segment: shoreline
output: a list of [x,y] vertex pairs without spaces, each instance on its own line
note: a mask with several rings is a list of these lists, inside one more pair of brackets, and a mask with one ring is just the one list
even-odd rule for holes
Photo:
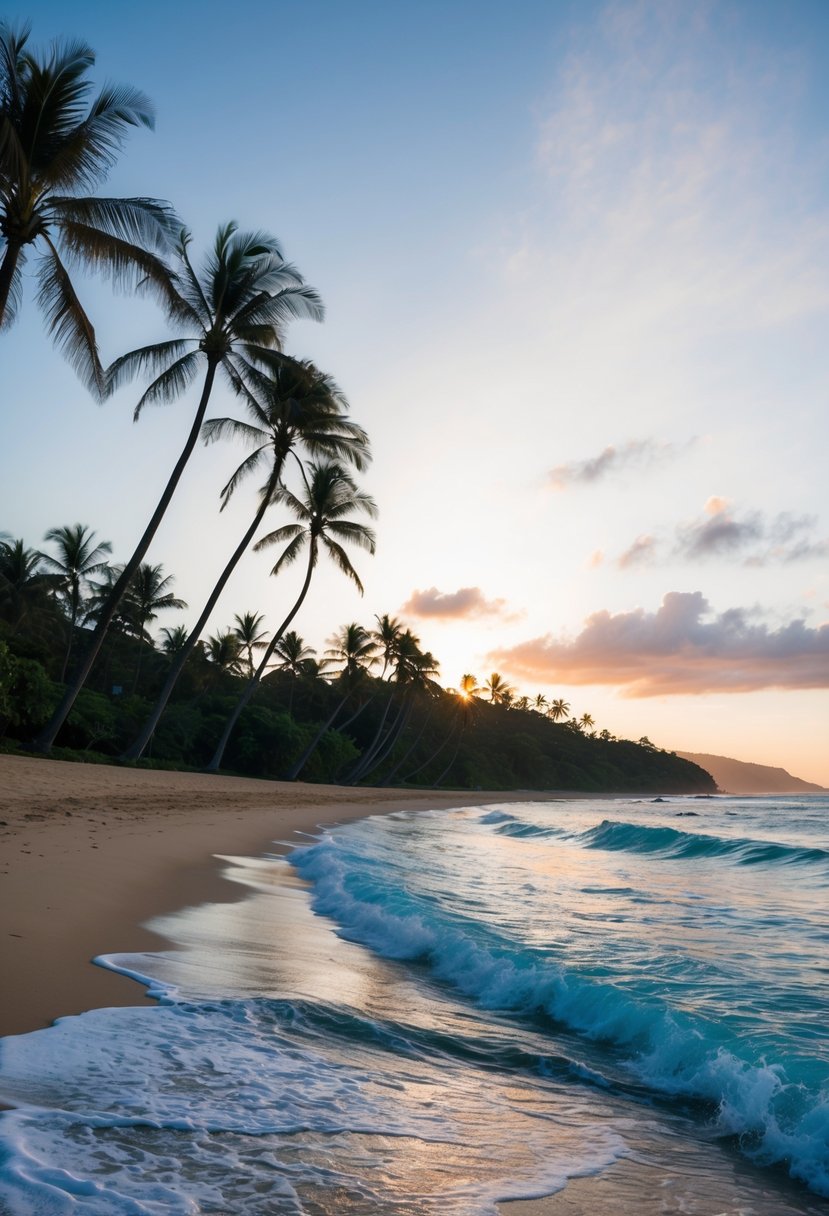
[[242,899],[245,894],[222,876],[222,856],[258,856],[290,846],[292,836],[360,818],[405,809],[444,809],[490,802],[571,800],[604,796],[570,791],[423,791],[331,786],[99,765],[0,754],[0,967],[5,995],[0,1006],[0,1037],[39,1029],[59,1018],[102,1006],[153,1005],[134,981],[91,964],[101,954],[138,953],[166,948],[171,944],[144,926],[151,918],[197,904]]

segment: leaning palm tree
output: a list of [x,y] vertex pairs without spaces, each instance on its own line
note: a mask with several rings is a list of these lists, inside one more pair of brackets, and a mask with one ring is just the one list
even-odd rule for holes
[[143,93],[131,87],[107,85],[90,101],[91,82],[86,77],[95,60],[94,52],[80,40],[53,43],[49,55],[39,56],[28,49],[29,27],[16,32],[0,23],[0,330],[12,324],[22,297],[22,271],[29,249],[39,250],[38,299],[51,334],[89,388],[100,398],[106,385],[93,326],[77,296],[68,267],[79,265],[105,273],[120,287],[137,279],[163,284],[166,269],[156,254],[166,249],[178,222],[168,204],[150,198],[101,198],[87,194],[105,179],[118,157],[130,127],[153,127],[152,105]]
[[304,285],[297,270],[285,262],[276,239],[263,233],[239,233],[233,223],[219,229],[213,250],[200,275],[193,268],[188,254],[189,236],[182,232],[177,250],[178,266],[170,271],[164,304],[170,321],[177,328],[190,328],[190,335],[132,351],[118,359],[109,370],[110,391],[147,370],[155,376],[135,407],[136,419],[146,404],[172,400],[191,384],[203,365],[205,373],[196,413],[183,448],[142,537],[99,612],[96,627],[83,662],[49,723],[35,740],[34,747],[48,752],[87,677],[127,586],[144,557],[170,503],[197,441],[217,374],[220,369],[236,392],[249,396],[247,381],[255,375],[254,363],[279,357],[286,323],[294,317],[322,318],[322,306],[315,292]]
[[306,546],[308,551],[305,576],[299,595],[287,616],[275,632],[253,676],[248,682],[227,724],[208,768],[213,771],[219,768],[229,739],[240,715],[254,694],[279,641],[299,610],[307,595],[312,576],[323,550],[362,593],[362,584],[342,544],[351,543],[374,554],[376,541],[372,529],[349,516],[355,512],[374,517],[377,513],[376,505],[370,496],[358,490],[352,476],[337,462],[312,462],[304,481],[304,493],[301,498],[283,486],[275,495],[275,500],[287,506],[300,522],[284,525],[261,539],[254,548],[261,549],[276,544],[287,544],[271,572],[274,576],[296,561]]
[[556,723],[563,718],[567,718],[570,712],[571,706],[566,700],[561,698],[551,700],[547,712],[547,716]]
[[269,377],[257,376],[257,387],[265,398],[264,405],[251,396],[248,400],[249,423],[229,418],[212,419],[203,427],[207,443],[228,434],[241,439],[254,449],[237,469],[222,491],[223,508],[242,480],[269,461],[268,479],[260,493],[258,506],[249,525],[225,566],[184,646],[172,666],[151,713],[138,736],[123,755],[124,760],[139,758],[153,733],[189,654],[201,635],[225,586],[238,563],[249,547],[269,506],[276,500],[287,460],[292,457],[301,465],[298,449],[314,455],[339,456],[362,470],[370,459],[368,440],[364,430],[345,416],[347,402],[334,381],[311,364],[291,361],[274,368]]
[[60,675],[60,682],[64,681],[74,641],[76,628],[83,616],[83,602],[84,590],[90,586],[90,577],[102,573],[108,565],[107,558],[113,549],[110,542],[95,543],[95,533],[84,524],[52,528],[46,534],[44,539],[56,545],[57,557],[44,553],[42,557],[45,566],[57,579],[61,598],[68,616],[69,635]]

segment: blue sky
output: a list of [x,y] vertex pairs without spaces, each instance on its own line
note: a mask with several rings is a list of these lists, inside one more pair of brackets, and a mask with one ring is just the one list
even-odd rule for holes
[[[562,696],[616,734],[779,765],[828,785],[829,517],[826,494],[829,202],[826,60],[829,8],[824,2],[636,3],[254,4],[241,0],[232,10],[212,4],[35,4],[7,15],[31,18],[36,45],[62,33],[84,37],[98,52],[97,76],[143,87],[157,106],[157,131],[133,137],[107,189],[170,198],[202,249],[225,219],[272,230],[328,305],[325,325],[294,325],[287,348],[336,376],[373,440],[376,461],[365,482],[381,507],[377,558],[361,558],[363,601],[334,573],[321,574],[298,627],[317,648],[339,624],[399,612],[441,660],[444,684],[498,668],[525,692]],[[187,430],[192,400],[131,417],[135,389],[96,407],[48,344],[29,294],[20,324],[2,340],[4,416],[2,528],[39,545],[48,526],[89,523],[127,556]],[[241,453],[217,446],[197,454],[150,556],[170,569],[194,616],[253,504],[243,497],[219,518],[216,495]],[[107,359],[167,333],[156,311],[91,282],[84,290]],[[214,629],[254,607],[276,622],[294,590],[289,576],[269,581],[267,558],[252,556],[236,574],[217,610]],[[236,403],[221,394],[211,413],[232,413]]]

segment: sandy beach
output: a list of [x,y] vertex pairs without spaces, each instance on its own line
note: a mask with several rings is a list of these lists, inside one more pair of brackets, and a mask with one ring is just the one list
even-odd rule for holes
[[276,841],[288,841],[319,826],[404,808],[434,808],[527,798],[521,793],[422,792],[350,788],[71,763],[15,756],[0,756],[0,972],[3,976],[0,1035],[23,1033],[50,1024],[55,1018],[99,1006],[136,1005],[144,1000],[136,983],[90,964],[93,957],[108,953],[129,953],[160,948],[160,938],[141,926],[155,915],[208,901],[240,899],[240,889],[222,878],[220,857],[277,851]]

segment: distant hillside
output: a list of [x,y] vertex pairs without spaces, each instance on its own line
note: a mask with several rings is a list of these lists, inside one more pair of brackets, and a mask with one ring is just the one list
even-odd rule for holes
[[690,761],[710,773],[722,791],[738,794],[821,792],[824,788],[790,775],[785,769],[740,761],[716,755],[677,751],[676,755]]

